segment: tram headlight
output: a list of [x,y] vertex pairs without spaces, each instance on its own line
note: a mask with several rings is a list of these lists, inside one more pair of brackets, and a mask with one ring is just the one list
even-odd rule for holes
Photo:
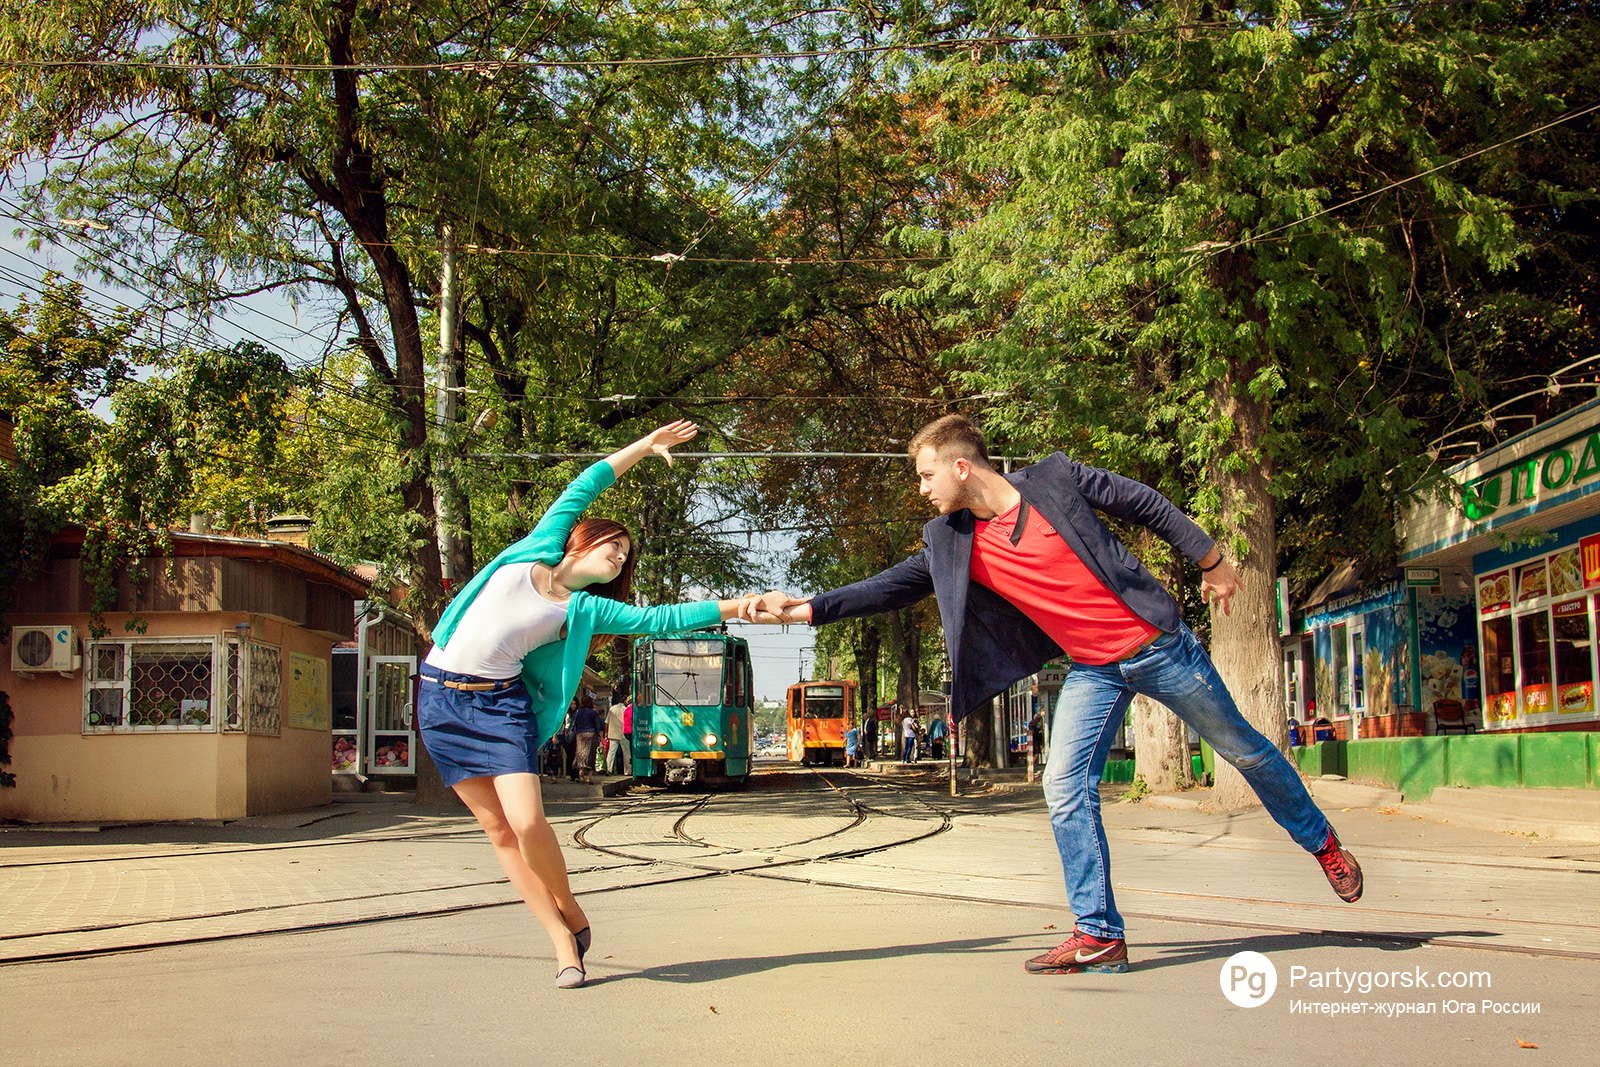
[[713,733],[708,733],[703,739],[705,745],[707,749],[711,749],[715,747],[718,741],[718,737]]
[[668,742],[667,736],[664,733],[655,735],[655,744],[660,748],[665,748]]

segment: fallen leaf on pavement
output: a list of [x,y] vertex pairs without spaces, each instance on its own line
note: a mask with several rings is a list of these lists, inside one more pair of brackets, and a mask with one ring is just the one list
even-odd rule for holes
[[710,1005],[709,1010],[714,1014],[720,1014],[717,1009],[715,1005]]
[[1537,1049],[1539,1046],[1535,1043],[1525,1041],[1519,1038],[1517,1041],[1517,1045],[1522,1048]]
[[1377,813],[1388,815],[1401,814],[1397,809],[1385,807],[1377,809]]
[[1050,924],[1043,927],[1043,929],[1048,930],[1052,930],[1057,928],[1055,924]]

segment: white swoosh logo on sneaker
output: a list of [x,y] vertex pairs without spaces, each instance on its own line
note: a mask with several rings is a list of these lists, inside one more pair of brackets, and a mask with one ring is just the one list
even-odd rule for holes
[[1096,952],[1086,955],[1082,949],[1076,950],[1075,962],[1082,963],[1091,962],[1115,950],[1117,946],[1113,944],[1105,947]]

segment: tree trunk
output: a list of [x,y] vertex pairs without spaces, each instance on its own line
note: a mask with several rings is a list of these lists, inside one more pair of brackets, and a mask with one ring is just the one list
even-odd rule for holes
[[1136,694],[1132,703],[1131,716],[1134,731],[1135,773],[1143,779],[1149,792],[1160,793],[1191,789],[1195,784],[1186,726],[1169,709],[1148,697]]
[[881,645],[881,637],[875,617],[860,620],[859,629],[859,638],[853,650],[856,659],[859,687],[860,714],[864,718],[876,713],[878,682],[878,661]]
[[920,674],[921,627],[917,609],[913,607],[887,613],[890,622],[891,638],[897,661],[897,700],[902,713],[909,709],[914,716],[919,706]]
[[[1131,721],[1134,732],[1135,769],[1150,792],[1166,792],[1192,789],[1195,784],[1187,728],[1169,708],[1147,697],[1136,696],[1132,702]],[[1149,568],[1181,604],[1184,596],[1182,571],[1176,553],[1152,534],[1139,539],[1139,553]],[[1148,471],[1140,471],[1147,483],[1154,484],[1155,478]]]
[[966,767],[974,769],[994,766],[993,753],[993,700],[980,704],[965,720],[966,734],[966,751],[964,761]]
[[[1215,394],[1218,417],[1231,420],[1235,432],[1228,444],[1229,455],[1212,464],[1221,489],[1224,538],[1218,548],[1233,558],[1226,538],[1237,537],[1244,547],[1235,561],[1241,583],[1230,604],[1230,614],[1224,615],[1213,606],[1211,613],[1212,659],[1245,718],[1281,749],[1286,749],[1288,738],[1278,668],[1280,643],[1277,631],[1275,589],[1275,502],[1270,492],[1273,470],[1263,445],[1270,412],[1267,402],[1251,398],[1245,390],[1252,368],[1236,367],[1218,382]],[[1218,761],[1214,801],[1221,810],[1232,811],[1255,806],[1260,801],[1235,768]]]

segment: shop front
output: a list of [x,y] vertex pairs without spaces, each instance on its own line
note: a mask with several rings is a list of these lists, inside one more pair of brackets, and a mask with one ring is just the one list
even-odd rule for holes
[[1459,681],[1445,699],[1446,721],[1460,713],[1461,729],[1494,732],[1600,730],[1600,706],[1596,700],[1600,586],[1600,402],[1592,402],[1516,438],[1450,472],[1460,492],[1447,502],[1430,501],[1413,509],[1402,524],[1407,569],[1438,573],[1440,581],[1467,585],[1462,607],[1470,620],[1458,659],[1421,663],[1422,673],[1430,682],[1440,672]]

